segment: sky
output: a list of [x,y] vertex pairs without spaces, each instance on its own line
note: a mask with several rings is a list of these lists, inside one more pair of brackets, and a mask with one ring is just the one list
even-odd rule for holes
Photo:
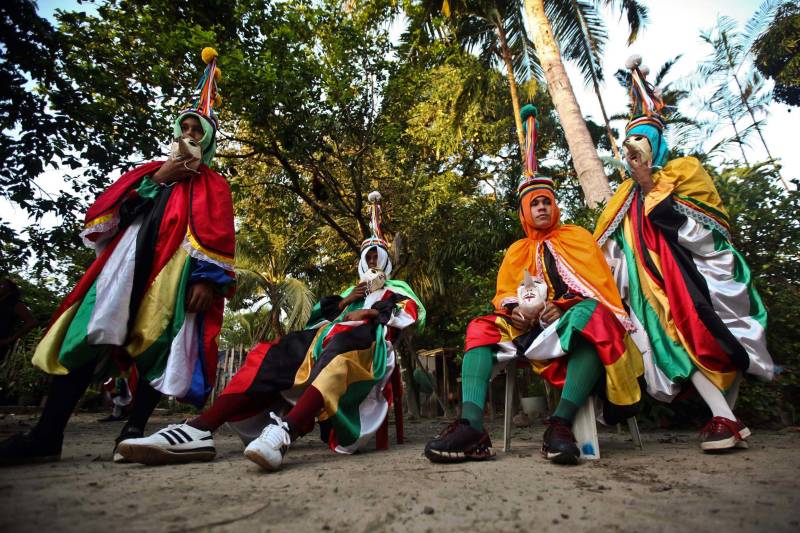
[[[677,80],[693,73],[697,64],[712,51],[699,39],[700,32],[713,26],[720,15],[726,15],[738,21],[741,28],[757,9],[762,0],[643,0],[649,9],[650,19],[633,46],[627,47],[628,28],[614,12],[602,11],[608,33],[608,40],[603,61],[605,82],[602,91],[608,115],[627,111],[628,93],[614,80],[613,73],[624,66],[625,60],[633,53],[641,54],[644,63],[655,69],[679,54],[683,55],[671,72],[668,80]],[[788,106],[772,102],[769,107],[769,117],[763,131],[771,151],[783,166],[784,177],[793,178],[800,177],[800,150],[793,149],[796,144],[794,133],[790,127],[800,115],[800,108],[791,112]],[[583,113],[600,123],[602,117],[597,99],[590,87],[585,86],[577,68],[567,64],[567,70]],[[56,9],[86,11],[95,11],[92,4],[79,4],[74,0],[38,0],[39,14],[55,23],[53,16]],[[59,170],[50,170],[36,180],[45,191],[56,192],[64,185]],[[19,230],[28,223],[25,213],[0,197],[0,209],[12,213],[11,222]],[[761,161],[767,157],[764,149],[754,136],[745,151],[750,162]],[[728,127],[715,132],[718,138],[732,135],[732,129]],[[56,224],[58,220],[45,218],[42,222],[46,225]],[[694,110],[681,108],[682,112],[690,115]],[[613,124],[620,130],[625,123]]]

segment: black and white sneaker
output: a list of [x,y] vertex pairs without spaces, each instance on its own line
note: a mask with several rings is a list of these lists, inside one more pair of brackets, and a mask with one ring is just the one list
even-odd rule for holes
[[117,450],[127,461],[150,465],[172,464],[197,461],[210,461],[215,458],[216,452],[211,432],[195,428],[185,423],[180,424],[173,424],[145,438],[123,440],[119,445]]
[[247,458],[262,467],[262,469],[269,471],[277,471],[281,466],[283,458],[292,442],[289,425],[273,412],[269,412],[273,422],[266,426],[258,438],[254,439],[245,449],[244,454]]
[[489,435],[486,430],[480,431],[472,428],[466,419],[457,419],[446,427],[439,435],[427,443],[424,452],[425,456],[433,463],[451,463],[467,461],[479,461],[493,459],[495,455]]
[[115,440],[115,444],[112,458],[114,463],[128,463],[129,461],[123,457],[119,450],[120,443],[127,440],[140,439],[144,437],[143,430],[133,426],[126,425],[122,430],[119,436]]

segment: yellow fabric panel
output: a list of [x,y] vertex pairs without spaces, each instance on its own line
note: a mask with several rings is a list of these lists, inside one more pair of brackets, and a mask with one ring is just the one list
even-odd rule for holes
[[641,400],[641,390],[637,383],[637,378],[644,373],[644,365],[641,353],[629,335],[625,335],[624,342],[627,350],[611,365],[605,366],[606,372],[606,392],[609,400],[616,405],[633,405]]
[[135,320],[129,336],[129,342],[126,348],[131,357],[136,357],[148,349],[163,333],[171,323],[175,310],[176,297],[188,253],[182,248],[178,248],[173,256],[159,273],[144,295]]
[[633,180],[629,178],[622,183],[617,189],[612,197],[609,201],[598,219],[593,235],[595,240],[599,239],[613,221],[616,215],[620,210],[631,192],[635,184]]
[[727,219],[728,215],[717,190],[711,178],[696,158],[692,157],[684,157],[669,161],[665,167],[653,175],[655,186],[654,190],[649,193],[645,199],[644,211],[648,215],[653,207],[662,201],[670,194],[674,193],[694,199],[724,214]]
[[372,366],[375,342],[370,348],[343,353],[335,357],[320,373],[312,384],[322,394],[325,404],[326,417],[334,416],[338,410],[338,402],[351,384],[361,381],[373,380]]
[[67,331],[82,301],[78,301],[68,308],[49,329],[37,346],[31,361],[33,365],[47,373],[57,375],[65,375],[69,373],[68,369],[61,365],[58,360],[59,351]]
[[314,365],[314,360],[313,356],[314,348],[317,344],[320,336],[324,333],[327,327],[320,327],[308,349],[304,360],[296,372],[294,383],[292,390],[296,391],[304,388],[308,385],[308,381]]

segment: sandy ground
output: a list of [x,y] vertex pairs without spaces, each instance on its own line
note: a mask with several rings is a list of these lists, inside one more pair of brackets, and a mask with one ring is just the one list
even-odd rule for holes
[[[386,452],[371,451],[353,456],[336,456],[315,438],[307,437],[291,448],[282,472],[264,473],[242,455],[242,444],[225,428],[216,437],[218,456],[214,462],[160,467],[113,464],[110,460],[112,443],[120,425],[95,423],[96,414],[79,414],[70,422],[61,463],[0,468],[0,531],[317,531],[796,531],[800,531],[800,433],[791,430],[754,432],[749,450],[713,456],[700,453],[695,432],[644,432],[645,452],[634,448],[627,434],[601,433],[601,460],[572,468],[548,464],[539,455],[542,427],[516,430],[512,451],[489,462],[432,466],[421,454],[425,440],[442,426],[442,421],[407,422],[407,442]],[[28,426],[34,414],[0,414],[0,437]],[[176,420],[160,414],[151,421],[151,431]],[[499,450],[502,427],[497,422],[490,431]]]

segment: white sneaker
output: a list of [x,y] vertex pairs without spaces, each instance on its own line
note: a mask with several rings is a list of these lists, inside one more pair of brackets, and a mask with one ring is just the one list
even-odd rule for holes
[[216,452],[211,432],[195,428],[185,423],[180,424],[173,424],[147,437],[134,439],[128,439],[120,442],[117,452],[129,461],[149,465],[156,465],[180,463],[195,461],[209,461],[215,458]]
[[279,469],[282,463],[283,458],[291,442],[288,424],[285,422],[273,412],[270,412],[270,416],[275,423],[268,425],[262,432],[259,437],[252,441],[245,449],[244,454],[247,458],[256,463],[264,469],[268,471],[274,471]]

